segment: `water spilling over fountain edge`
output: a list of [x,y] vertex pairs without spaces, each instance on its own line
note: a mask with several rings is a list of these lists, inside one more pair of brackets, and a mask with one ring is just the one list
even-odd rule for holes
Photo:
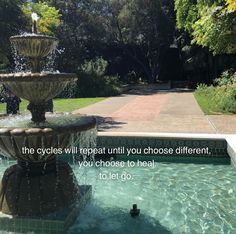
[[92,117],[78,116],[74,116],[78,121],[73,123],[59,126],[46,127],[41,123],[46,123],[45,110],[46,102],[61,92],[70,81],[74,81],[78,78],[75,74],[57,73],[49,73],[41,72],[41,59],[45,57],[55,48],[58,43],[57,38],[34,34],[28,34],[21,36],[15,36],[10,39],[14,46],[21,54],[29,59],[32,68],[32,72],[26,73],[0,74],[0,80],[12,93],[29,101],[28,110],[30,110],[35,127],[25,128],[15,126],[11,127],[0,126],[0,151],[3,155],[17,160],[17,164],[12,166],[5,171],[0,187],[0,211],[7,214],[19,217],[40,217],[57,211],[70,206],[80,198],[81,193],[72,171],[68,163],[56,159],[56,155],[52,153],[43,156],[36,153],[32,154],[26,155],[22,154],[22,147],[34,148],[36,152],[38,148],[57,147],[64,149],[70,145],[72,141],[77,142],[83,132],[96,128],[96,120]]

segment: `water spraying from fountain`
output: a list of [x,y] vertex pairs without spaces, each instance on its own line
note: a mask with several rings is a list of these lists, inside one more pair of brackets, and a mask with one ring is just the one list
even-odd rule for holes
[[[5,214],[11,215],[14,217],[44,217],[45,215],[54,214],[75,204],[84,196],[85,190],[82,192],[68,163],[57,159],[55,151],[47,151],[47,149],[65,149],[69,147],[77,145],[87,148],[96,146],[96,122],[94,118],[77,115],[67,114],[45,115],[46,102],[61,92],[69,83],[77,80],[76,74],[61,73],[55,72],[47,72],[43,71],[42,60],[55,50],[58,43],[58,38],[38,34],[37,25],[38,17],[36,13],[32,13],[32,34],[17,35],[10,38],[11,43],[18,53],[30,62],[31,68],[31,72],[22,72],[7,74],[0,74],[0,81],[16,95],[29,101],[28,109],[31,113],[31,117],[28,115],[4,118],[0,119],[0,153],[6,157],[18,160],[16,164],[10,166],[5,172],[0,187],[0,211]],[[84,160],[94,160],[94,155],[84,156]],[[32,151],[26,153],[21,150],[26,148]]]
[[38,17],[37,13],[35,13],[33,12],[31,16],[32,18],[32,23],[33,21],[32,26],[32,33],[37,34],[38,33],[37,26]]

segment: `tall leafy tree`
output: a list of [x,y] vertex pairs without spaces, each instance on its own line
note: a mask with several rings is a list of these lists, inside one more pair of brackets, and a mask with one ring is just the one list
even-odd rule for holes
[[[203,47],[209,48],[214,54],[232,54],[236,53],[236,12],[228,9],[225,0],[175,0],[175,6],[177,18],[177,26],[191,34],[192,38],[192,43],[195,43]],[[232,6],[230,1],[227,2],[229,3],[228,7]]]
[[34,12],[38,14],[39,18],[37,24],[39,32],[44,34],[53,35],[58,27],[60,26],[60,17],[59,10],[58,10],[54,7],[49,6],[44,2],[39,1],[41,2],[36,3],[30,2],[25,3],[22,7],[24,13],[27,18],[28,31],[29,29],[30,31],[31,23],[31,14]]
[[[96,56],[103,56],[108,47],[110,50],[110,54],[117,49],[124,52],[117,54],[117,57],[128,57],[139,74],[146,77],[149,82],[155,82],[158,78],[160,70],[160,58],[162,51],[169,47],[173,41],[174,31],[174,22],[172,0],[107,0],[103,1],[99,0],[70,0],[66,1],[58,0],[48,0],[49,4],[59,9],[62,16],[62,24],[58,31],[57,35],[61,40],[61,45],[66,48],[64,55],[63,62],[61,59],[61,65],[66,69],[76,69],[79,63],[83,62],[83,60],[92,58]],[[113,61],[117,58],[112,57]]]
[[21,30],[24,30],[25,21],[24,18],[21,8],[22,1],[18,0],[0,0],[0,53],[0,67],[6,67],[11,64],[10,63],[10,57],[11,49],[9,39],[9,37],[15,34],[20,33]]
[[113,24],[117,30],[117,40],[123,47],[124,51],[142,70],[143,75],[146,76],[149,83],[155,82],[158,78],[160,70],[160,60],[161,52],[170,46],[174,38],[174,22],[171,13],[171,8],[170,4],[166,4],[168,1],[158,0],[130,0],[126,1],[120,0],[109,1],[113,20]]
[[228,4],[227,8],[231,11],[236,11],[236,1],[234,0],[227,0],[227,6]]
[[66,71],[76,71],[79,64],[83,63],[84,60],[93,58],[100,55],[99,52],[101,47],[108,41],[109,35],[106,24],[107,19],[105,15],[106,10],[104,9],[104,5],[102,1],[86,0],[70,0],[66,1],[58,0],[48,0],[47,2],[52,6],[53,6],[60,11],[62,23],[56,32],[57,36],[60,40],[60,46],[65,49],[63,56],[64,57],[60,59],[59,64],[62,69]]

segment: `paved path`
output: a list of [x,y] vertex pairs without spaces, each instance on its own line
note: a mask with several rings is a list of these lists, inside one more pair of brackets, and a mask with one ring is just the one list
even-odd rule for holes
[[204,115],[191,92],[155,92],[154,94],[140,95],[125,95],[118,97],[113,97],[106,99],[103,101],[77,111],[77,113],[92,115],[97,117],[99,125],[99,131],[126,132],[153,132],[186,133],[232,133],[236,134],[236,115],[220,115],[210,116]]
[[124,106],[112,113],[111,113],[110,117],[117,120],[130,121],[154,121],[157,114],[160,113],[161,109],[166,101],[167,95],[163,94],[155,94],[157,95],[138,96]]

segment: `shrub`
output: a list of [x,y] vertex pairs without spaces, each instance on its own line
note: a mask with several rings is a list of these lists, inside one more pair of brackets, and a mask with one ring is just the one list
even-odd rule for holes
[[232,83],[228,82],[227,85],[221,85],[223,84],[213,87],[215,86],[207,86],[204,84],[199,85],[196,90],[195,93],[199,103],[204,111],[207,113],[221,112],[224,113],[236,113],[236,83]]
[[[226,112],[236,113],[236,83],[234,84],[226,86],[228,87],[223,87],[221,88],[221,92],[218,91],[218,96],[220,97],[219,104],[219,108]],[[218,89],[220,89],[219,87]]]
[[78,84],[77,95],[81,97],[97,97],[114,96],[120,94],[120,90],[119,77],[117,76],[112,76],[106,75],[106,70],[108,65],[107,61],[101,58],[97,58],[94,60],[92,60],[85,63],[78,69],[78,77],[79,75]]
[[205,84],[199,84],[197,87],[197,88],[196,92],[201,93],[207,92],[206,91],[208,88],[209,87]]
[[112,76],[106,75],[107,65],[108,67],[108,62],[101,58],[97,58],[86,62],[78,68],[78,81],[67,86],[64,90],[58,97],[64,98],[87,97],[100,97],[115,96],[120,94],[120,84],[118,76]]
[[236,73],[231,69],[229,70],[227,70],[222,73],[220,77],[214,80],[214,83],[219,86],[230,85],[236,83]]

